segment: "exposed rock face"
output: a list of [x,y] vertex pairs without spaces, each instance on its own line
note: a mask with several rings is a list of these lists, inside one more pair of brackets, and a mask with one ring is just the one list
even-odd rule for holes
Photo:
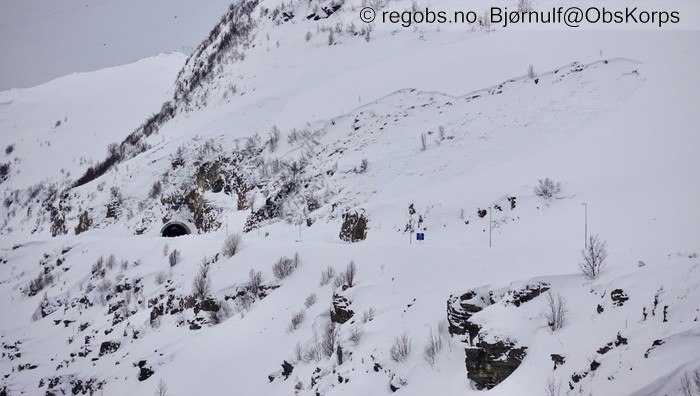
[[524,303],[529,301],[539,296],[550,289],[550,285],[546,283],[542,282],[537,283],[532,285],[526,285],[523,289],[519,290],[513,290],[508,292],[511,299],[510,302],[517,307]]
[[75,229],[74,228],[75,235],[77,235],[90,229],[92,222],[90,218],[87,210],[84,210],[82,214],[79,217],[79,222]]
[[622,306],[625,302],[629,300],[629,298],[625,292],[621,289],[614,289],[610,294],[614,306]]
[[518,368],[526,354],[526,347],[516,348],[514,343],[507,341],[499,341],[492,343],[481,341],[476,344],[474,348],[465,348],[466,355],[467,377],[473,381],[476,388],[480,390],[493,388],[505,379]]
[[558,366],[563,365],[565,362],[565,358],[563,355],[557,354],[551,354],[551,358],[554,363],[553,371],[554,370],[556,370]]
[[330,315],[331,322],[342,324],[346,322],[351,319],[354,315],[354,311],[349,308],[350,304],[350,301],[344,297],[334,293],[333,300],[333,306],[331,310]]
[[339,236],[341,240],[348,242],[355,242],[365,240],[367,233],[367,226],[368,220],[363,211],[359,212],[348,212],[343,214],[343,222]]
[[474,314],[481,311],[483,308],[474,302],[478,294],[474,291],[470,291],[460,296],[451,297],[447,302],[447,317],[449,326],[448,330],[451,335],[469,335],[467,340],[470,344],[482,328],[480,326],[469,321],[470,317]]
[[121,344],[117,341],[106,341],[101,344],[100,349],[99,356],[104,356],[102,355],[113,353],[118,350]]
[[151,377],[154,373],[154,372],[151,367],[147,366],[147,362],[146,360],[142,360],[138,362],[139,373],[138,378],[139,381],[143,381]]

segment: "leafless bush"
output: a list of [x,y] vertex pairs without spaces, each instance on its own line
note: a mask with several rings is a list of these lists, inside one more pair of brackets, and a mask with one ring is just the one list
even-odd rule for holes
[[104,257],[100,256],[95,263],[94,262],[91,268],[91,273],[93,277],[98,278],[104,277],[106,273],[106,271],[104,268]]
[[210,323],[215,325],[219,324],[223,322],[232,316],[233,316],[233,311],[229,303],[223,300],[219,300],[216,304],[220,307],[218,311],[210,311],[209,313]]
[[332,266],[328,265],[326,269],[321,272],[320,285],[320,286],[324,286],[330,282],[335,276],[336,275],[335,270]]
[[152,199],[156,199],[161,195],[162,191],[162,185],[160,181],[155,181],[151,186],[150,191],[149,189],[148,197]]
[[434,332],[432,328],[430,328],[428,340],[424,348],[424,358],[430,366],[434,366],[437,354],[441,351],[442,347],[442,337],[440,332]]
[[425,151],[427,147],[427,135],[424,133],[423,132],[420,136],[420,147],[421,151]]
[[315,361],[317,362],[323,359],[323,351],[320,343],[314,342],[308,346],[305,352],[303,361],[307,362],[311,361]]
[[290,333],[297,329],[299,326],[303,321],[305,317],[305,312],[303,309],[293,314],[290,322],[287,328],[287,333]]
[[241,234],[235,233],[226,237],[223,247],[223,254],[228,257],[234,256],[238,251],[242,243],[242,239]]
[[582,252],[583,261],[579,263],[579,267],[583,275],[588,279],[595,279],[603,269],[607,255],[607,242],[603,241],[596,235],[591,235],[588,240],[585,248]]
[[249,272],[249,277],[248,281],[245,286],[245,289],[250,293],[257,296],[257,292],[262,284],[262,272],[251,269]]
[[306,308],[308,308],[316,303],[317,299],[317,295],[315,293],[311,293],[311,294],[307,296],[304,303]]
[[307,31],[305,35],[305,39],[307,42],[311,40],[312,37],[312,33],[309,31]]
[[681,378],[680,390],[682,395],[683,396],[693,396],[693,384],[689,375],[686,371]]
[[362,321],[362,323],[366,323],[373,320],[375,315],[375,309],[372,307],[370,307],[367,311],[363,312]]
[[368,160],[365,158],[361,160],[361,162],[360,167],[354,169],[355,173],[364,173],[367,171],[368,167]]
[[363,329],[359,327],[352,327],[350,331],[347,339],[355,345],[359,344],[360,341],[364,333]]
[[166,279],[166,274],[162,271],[159,272],[155,274],[154,280],[155,284],[160,285],[164,283]]
[[172,267],[178,264],[181,260],[181,254],[179,250],[175,249],[170,253],[169,258],[169,263],[171,267]]
[[305,361],[304,357],[303,348],[301,344],[302,343],[297,342],[294,347],[294,352],[293,350],[294,356],[294,360],[298,362],[301,361]]
[[269,150],[271,153],[276,151],[281,135],[281,133],[277,126],[273,126],[270,133],[268,142],[269,144]]
[[[537,77],[537,73],[535,72],[534,67],[533,65],[529,65],[527,74],[529,79],[534,79]],[[520,0],[523,1],[527,1],[525,0]]]
[[410,354],[411,350],[411,341],[407,333],[403,333],[403,334],[395,338],[391,348],[390,349],[390,358],[396,362],[401,362],[407,359]]
[[694,384],[695,384],[696,391],[699,395],[700,393],[700,367],[694,370],[693,379]]
[[278,280],[282,280],[288,276],[296,269],[296,265],[295,260],[285,257],[281,257],[278,262],[273,265],[272,270],[273,274]]
[[210,294],[211,286],[211,281],[209,277],[209,266],[205,264],[202,264],[199,269],[198,273],[194,278],[192,286],[193,290],[193,295],[200,300],[204,300]]
[[329,30],[329,36],[328,34],[327,42],[329,46],[335,44],[336,42],[334,34],[332,30]]
[[545,396],[559,396],[561,392],[561,380],[556,380],[552,377],[549,377],[546,384],[545,389]]
[[324,356],[328,358],[332,356],[336,349],[338,338],[338,330],[333,322],[328,322],[324,330],[320,344],[321,350]]
[[110,270],[112,270],[116,264],[117,260],[115,255],[113,254],[111,254],[107,259],[105,263],[105,267]]
[[542,197],[548,200],[555,196],[561,192],[561,183],[555,182],[551,179],[547,177],[547,178],[538,180],[538,186],[534,188],[534,193],[538,196]]
[[552,294],[549,290],[546,294],[547,298],[545,310],[543,314],[551,331],[555,331],[561,329],[566,324],[568,312],[566,306],[566,301],[562,295],[558,294]]
[[356,265],[355,265],[354,261],[351,261],[346,268],[346,270],[340,273],[335,277],[334,282],[334,287],[338,288],[344,285],[347,285],[347,287],[353,287],[354,285],[357,269]]
[[53,283],[54,279],[53,275],[50,273],[45,275],[42,270],[37,277],[31,280],[28,286],[27,291],[27,296],[33,296],[37,294],[37,293]]
[[163,257],[167,257],[169,252],[169,245],[166,243],[163,247],[163,252],[162,250],[163,256]]
[[161,379],[159,382],[157,387],[154,393],[154,396],[168,396],[168,388],[165,382]]
[[517,5],[517,11],[522,13],[523,12],[527,13],[533,11],[533,7],[531,1],[529,0],[518,0]]

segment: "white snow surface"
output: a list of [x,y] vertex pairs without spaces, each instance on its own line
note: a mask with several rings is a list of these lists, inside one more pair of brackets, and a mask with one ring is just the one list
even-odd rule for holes
[[[228,59],[196,94],[192,103],[145,140],[152,147],[83,186],[69,188],[87,167],[84,159],[102,160],[107,144],[122,141],[174,94],[173,82],[185,59],[180,55],[162,55],[123,66],[67,76],[36,87],[0,92],[0,163],[10,162],[9,176],[0,186],[4,200],[0,241],[0,388],[11,394],[45,394],[53,377],[64,376],[52,390],[71,393],[70,379],[105,381],[98,395],[152,394],[162,379],[171,394],[252,395],[392,395],[391,383],[404,395],[544,395],[547,380],[562,384],[560,394],[629,395],[680,395],[681,375],[700,369],[700,279],[699,182],[700,32],[508,31],[376,30],[369,41],[346,32],[335,35],[335,46],[316,27],[360,22],[348,1],[339,11],[321,22],[306,20],[306,5],[294,3],[295,19],[278,25],[262,17],[243,59]],[[200,163],[240,150],[255,132],[262,136],[260,158],[308,162],[299,176],[305,185],[285,201],[283,219],[264,220],[257,229],[242,233],[250,208],[238,210],[236,193],[201,190],[218,226],[197,231],[193,212],[166,207],[163,198],[187,192]],[[431,366],[424,358],[424,345],[446,315],[447,300],[474,290],[495,299],[472,317],[484,341],[507,340],[528,349],[518,369],[491,390],[478,390],[466,374],[464,337],[438,332],[444,345]],[[229,306],[233,314],[215,326],[205,312],[166,313],[151,321],[152,308],[172,297],[186,301],[203,258],[209,263],[210,297]],[[320,339],[330,318],[334,293],[348,299],[355,316],[337,327],[344,358],[295,359],[295,344],[305,352]],[[543,294],[517,307],[508,301],[511,293],[542,281],[565,298],[569,315],[563,328],[552,333],[543,317],[546,299]],[[587,206],[587,232],[607,241],[609,255],[601,276],[585,280],[578,267],[584,242],[584,202]],[[66,192],[65,233],[52,237],[50,212],[30,190],[42,181]],[[369,219],[366,240],[349,244],[338,239],[344,211],[363,211]],[[277,184],[249,162],[239,175],[256,181],[247,196],[257,211]],[[245,308],[234,297],[246,283],[251,270],[261,271],[268,295]],[[319,283],[321,272],[331,265],[340,273],[351,260],[358,266],[355,284],[346,290]],[[195,229],[192,235],[163,239],[158,233],[167,219],[184,220]],[[278,281],[271,272],[274,262],[297,253],[302,262],[290,276]],[[563,183],[560,195],[547,202],[532,191],[544,176]],[[407,360],[397,363],[389,356],[393,340],[405,332],[413,346]],[[225,237],[240,232],[244,243],[230,259],[220,254]],[[30,281],[46,271],[54,282],[31,297],[26,292]],[[117,263],[101,277],[92,273],[98,258],[114,255]],[[282,131],[279,147],[273,152],[262,146],[274,124]],[[116,186],[124,201],[117,219],[107,213]],[[318,131],[311,140],[287,142],[293,128]],[[90,230],[74,235],[81,213],[90,213]],[[144,359],[154,375],[140,382],[138,363]],[[293,312],[306,311],[298,329],[288,331]],[[57,310],[44,317],[35,314],[43,299]],[[150,186],[161,179],[164,192],[154,199],[148,197]],[[610,296],[618,288],[630,298],[618,307]],[[120,342],[118,350],[99,355],[104,341]],[[491,208],[493,231],[489,248],[489,215],[479,217],[476,210]],[[295,365],[288,380],[279,375],[284,360]],[[181,251],[182,261],[170,267],[167,252]],[[405,230],[409,223],[426,237],[421,243]],[[182,168],[171,165],[180,146],[185,153]],[[315,211],[302,210],[310,195],[320,203]],[[539,74],[537,84],[524,74],[531,63]],[[553,370],[552,353],[564,356],[566,362]],[[200,319],[201,330],[177,322]],[[306,309],[303,301],[313,292],[318,301]],[[364,332],[357,344],[348,339],[359,328]],[[129,313],[118,324],[112,311]],[[375,317],[365,323],[362,318],[371,308]],[[356,171],[364,158],[369,165],[365,172]],[[614,345],[619,334],[628,343]],[[589,372],[575,383],[571,376]],[[128,284],[138,292],[116,288]]]

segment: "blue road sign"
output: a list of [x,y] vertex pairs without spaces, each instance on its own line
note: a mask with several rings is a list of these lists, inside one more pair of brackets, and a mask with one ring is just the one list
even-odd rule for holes
[[416,239],[419,241],[422,241],[426,238],[425,237],[424,233],[417,233],[416,235]]

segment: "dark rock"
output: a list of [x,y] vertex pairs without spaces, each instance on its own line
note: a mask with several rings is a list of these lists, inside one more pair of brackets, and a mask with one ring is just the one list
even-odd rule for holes
[[294,367],[293,365],[285,360],[284,360],[281,366],[282,366],[282,371],[281,373],[285,380],[288,379],[292,372]]
[[600,314],[605,311],[604,310],[603,306],[602,306],[599,304],[598,304],[596,309],[598,314]]
[[629,298],[625,292],[621,289],[614,289],[610,294],[614,306],[622,306],[625,302],[629,300]]
[[509,290],[508,293],[511,297],[510,302],[517,307],[524,303],[529,301],[539,296],[550,289],[549,284],[542,282],[532,285],[526,285],[523,289],[519,290]]
[[102,356],[106,354],[110,354],[113,353],[118,350],[120,346],[120,342],[116,341],[106,341],[102,343],[100,347],[99,356]]
[[351,319],[354,315],[354,311],[349,308],[350,304],[349,300],[342,296],[334,293],[333,298],[333,305],[330,312],[330,316],[331,322],[342,324],[346,322]]
[[551,358],[554,363],[553,371],[554,370],[556,370],[558,366],[563,365],[565,362],[565,357],[561,355],[557,354],[551,354]]
[[647,350],[644,355],[645,358],[648,358],[652,350],[658,346],[663,345],[665,342],[663,340],[657,339],[658,340],[654,340],[651,347],[647,349]]
[[143,381],[151,377],[154,373],[154,371],[149,367],[141,367],[139,372],[138,379],[139,381]]
[[592,360],[590,363],[590,371],[595,371],[599,366],[600,368],[601,363],[597,362],[596,360]]
[[366,239],[368,226],[367,227],[368,220],[363,211],[358,212],[347,212],[343,214],[343,221],[339,235],[340,239],[347,242],[354,242],[364,240]]
[[194,307],[194,311],[196,315],[199,311],[212,312],[218,312],[220,308],[218,304],[215,299],[210,298],[208,298],[204,300],[196,303]]
[[477,294],[475,291],[469,291],[461,296],[451,297],[447,302],[447,315],[449,327],[448,328],[449,333],[453,335],[468,335],[468,342],[472,342],[481,329],[479,325],[473,323],[469,320],[472,315],[484,309],[477,305],[478,301],[475,301]]
[[503,381],[518,368],[526,354],[527,347],[516,348],[514,343],[507,341],[497,341],[493,343],[481,341],[473,347],[465,349],[466,357],[467,377],[474,382],[475,387],[480,390],[487,389],[491,389]]

